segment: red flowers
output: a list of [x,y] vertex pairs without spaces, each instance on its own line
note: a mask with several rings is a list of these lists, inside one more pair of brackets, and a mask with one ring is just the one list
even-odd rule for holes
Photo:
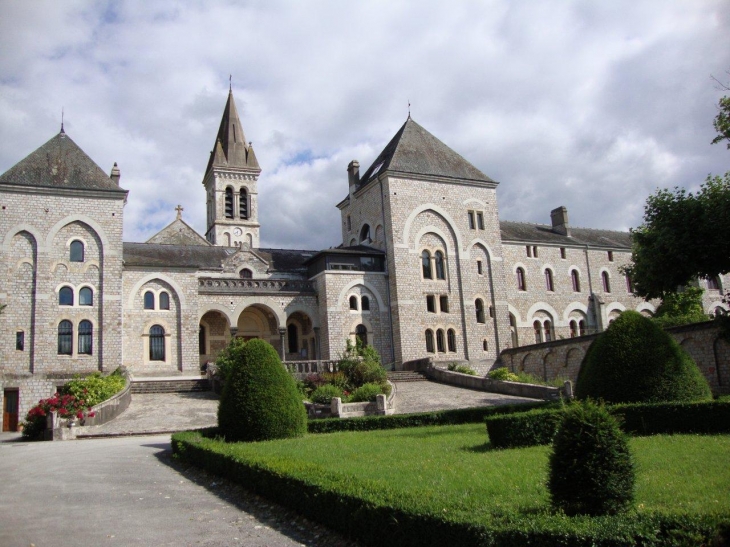
[[38,404],[29,410],[26,416],[26,422],[38,420],[43,420],[50,412],[55,411],[63,418],[76,418],[83,421],[86,417],[95,417],[95,412],[87,412],[91,407],[83,400],[77,398],[71,394],[61,395],[56,392],[53,396],[47,399],[41,399]]

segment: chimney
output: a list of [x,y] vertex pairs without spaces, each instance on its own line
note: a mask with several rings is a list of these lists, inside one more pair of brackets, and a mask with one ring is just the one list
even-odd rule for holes
[[561,206],[551,211],[551,219],[553,232],[567,236],[571,236],[569,226],[567,209],[565,206]]
[[111,171],[110,178],[117,186],[119,185],[120,177],[120,170],[118,167],[117,163],[115,162]]
[[353,190],[353,186],[359,185],[360,178],[359,169],[360,165],[357,160],[352,160],[349,164],[347,169],[348,175],[348,181],[350,189]]

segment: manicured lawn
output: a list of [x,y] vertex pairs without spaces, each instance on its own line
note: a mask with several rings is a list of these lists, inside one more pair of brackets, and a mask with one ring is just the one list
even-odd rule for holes
[[[280,473],[306,477],[308,481],[330,486],[337,483],[376,503],[384,499],[399,499],[405,503],[416,503],[429,513],[436,507],[458,521],[487,522],[507,515],[545,513],[550,508],[545,485],[549,447],[497,450],[489,449],[484,424],[468,424],[456,426],[427,427],[366,432],[347,432],[310,436],[300,439],[231,445],[203,440],[203,445],[247,461],[275,469]],[[675,435],[632,438],[631,444],[637,465],[636,505],[638,513],[730,515],[730,436]]]

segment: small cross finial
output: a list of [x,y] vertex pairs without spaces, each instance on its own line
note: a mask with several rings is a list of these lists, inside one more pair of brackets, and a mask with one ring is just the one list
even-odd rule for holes
[[184,209],[181,205],[178,204],[178,205],[175,209],[177,213],[177,219],[181,219],[182,213],[182,212]]
[[408,119],[410,119],[411,115],[411,104],[409,99],[408,101]]
[[62,114],[61,129],[61,133],[64,133],[64,107],[62,107]]
[[232,74],[229,74],[229,91],[232,91]]

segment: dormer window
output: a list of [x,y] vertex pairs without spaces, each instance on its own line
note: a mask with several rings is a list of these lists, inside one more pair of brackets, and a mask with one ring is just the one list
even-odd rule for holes
[[245,279],[251,279],[252,277],[252,270],[251,270],[247,268],[243,268],[239,273],[240,278]]

